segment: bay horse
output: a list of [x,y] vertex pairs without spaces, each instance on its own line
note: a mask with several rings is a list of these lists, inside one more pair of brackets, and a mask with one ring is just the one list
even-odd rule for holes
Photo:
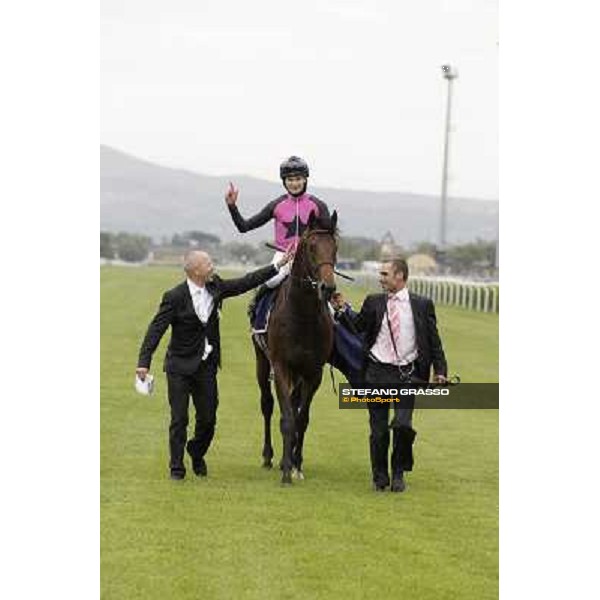
[[271,440],[271,420],[274,404],[270,381],[270,372],[272,366],[280,411],[280,428],[283,439],[283,456],[280,464],[283,484],[292,484],[292,476],[304,479],[302,470],[304,437],[309,421],[310,404],[322,380],[323,367],[331,354],[333,343],[333,324],[327,303],[335,289],[334,270],[337,252],[337,211],[329,218],[320,218],[311,212],[306,229],[299,241],[289,277],[280,286],[269,320],[266,348],[254,334],[253,341],[256,357],[256,374],[261,393],[261,407],[264,423],[263,467],[272,468],[273,452]]

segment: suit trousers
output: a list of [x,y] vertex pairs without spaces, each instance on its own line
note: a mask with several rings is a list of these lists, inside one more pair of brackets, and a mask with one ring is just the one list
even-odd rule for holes
[[[411,471],[414,463],[413,452],[412,448],[416,434],[412,427],[412,417],[414,409],[414,396],[401,397],[401,405],[394,405],[394,417],[391,425],[393,432],[391,463],[392,479],[401,477],[405,471]],[[388,459],[390,441],[389,404],[368,405],[370,432],[370,455],[373,480],[376,485],[386,486],[390,483]],[[386,385],[402,383],[399,370],[396,366],[369,361],[365,373],[366,384],[370,387],[382,387]]]
[[194,456],[201,459],[207,451],[214,436],[218,403],[217,366],[215,359],[200,363],[199,369],[191,375],[167,372],[168,395],[171,412],[171,418],[169,430],[170,465],[171,472],[177,474],[185,474],[184,457],[187,435],[189,400],[191,395],[195,410],[195,421],[194,436],[189,445],[194,449]]

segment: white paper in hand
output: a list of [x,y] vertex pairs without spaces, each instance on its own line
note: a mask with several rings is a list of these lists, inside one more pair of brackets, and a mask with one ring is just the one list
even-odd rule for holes
[[146,395],[151,395],[153,391],[154,387],[154,378],[151,374],[147,374],[144,380],[141,380],[136,374],[135,387],[136,391],[141,394]]
[[207,339],[205,337],[205,348],[201,360],[204,361],[208,358],[213,349],[212,345],[209,344]]

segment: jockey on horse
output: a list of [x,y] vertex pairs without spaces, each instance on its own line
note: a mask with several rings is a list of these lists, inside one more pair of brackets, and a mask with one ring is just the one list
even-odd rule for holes
[[[280,165],[280,176],[287,193],[282,195],[268,203],[259,213],[247,219],[240,214],[237,204],[239,191],[231,183],[225,197],[232,219],[239,232],[243,233],[260,227],[273,219],[275,232],[275,244],[278,249],[273,258],[273,263],[277,262],[291,246],[295,248],[308,223],[310,215],[313,211],[318,218],[330,217],[329,210],[326,204],[314,195],[307,193],[307,180],[309,176],[309,167],[303,159],[292,155]],[[291,262],[281,268],[278,274],[261,286],[249,308],[249,312],[254,332],[258,333],[266,330],[267,313],[274,295],[273,291],[290,274]]]
[[[306,191],[309,168],[305,160],[292,155],[280,165],[280,176],[287,193],[270,202],[257,214],[247,219],[243,218],[236,205],[239,192],[231,183],[225,199],[234,223],[239,231],[243,233],[260,227],[274,218],[275,224],[275,242],[278,249],[273,258],[274,263],[280,259],[284,251],[292,246],[296,246],[307,226],[311,212],[322,218],[330,218],[328,206],[320,199]],[[334,350],[329,362],[343,372],[349,382],[356,383],[359,378],[361,355],[361,341],[359,337],[339,324],[336,318]],[[256,343],[264,343],[262,334],[266,331],[268,314],[275,297],[275,290],[289,274],[292,266],[291,262],[280,269],[279,273],[258,289],[255,297],[249,307],[249,314],[253,331]]]

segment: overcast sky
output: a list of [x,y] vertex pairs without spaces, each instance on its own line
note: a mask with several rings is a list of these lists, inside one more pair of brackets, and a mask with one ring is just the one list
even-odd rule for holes
[[446,90],[440,67],[445,62],[456,66],[460,74],[454,85],[449,195],[498,199],[498,32],[496,0],[309,0],[290,2],[282,0],[160,0],[101,0],[101,142],[162,164],[214,175],[242,173],[276,181],[281,160],[294,153],[309,161],[313,185],[440,194]]

